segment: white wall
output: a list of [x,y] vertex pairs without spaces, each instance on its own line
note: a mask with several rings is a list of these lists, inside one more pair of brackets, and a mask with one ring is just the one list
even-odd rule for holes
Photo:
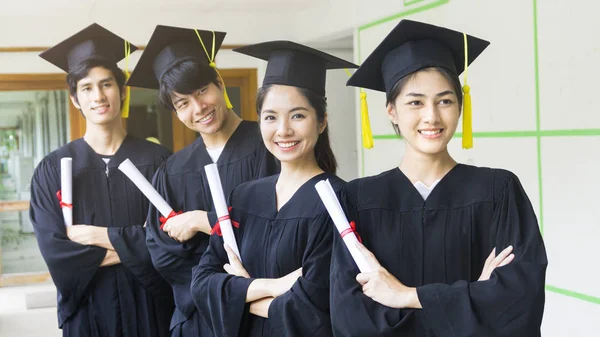
[[[357,149],[355,145],[357,141],[357,134],[352,131],[356,129],[356,122],[354,116],[354,112],[356,108],[355,100],[353,96],[355,93],[354,89],[345,85],[349,77],[344,70],[330,70],[327,75],[326,84],[326,91],[328,106],[328,120],[330,131],[330,138],[332,147],[338,163],[338,168],[337,175],[343,179],[348,181],[358,177],[358,171],[356,168],[356,164],[358,157]],[[351,61],[353,54],[352,50],[323,50],[339,57]]]
[[[597,211],[600,164],[600,115],[596,106],[597,79],[600,74],[600,66],[596,61],[600,55],[600,41],[596,36],[600,29],[600,23],[596,18],[599,7],[595,2],[574,2],[566,0],[538,1],[536,12],[533,5],[537,1],[510,0],[499,1],[485,0],[424,0],[406,9],[410,10],[424,5],[441,3],[431,8],[405,17],[459,30],[492,41],[490,45],[468,70],[473,103],[473,132],[483,132],[486,138],[475,137],[473,150],[462,150],[459,138],[453,139],[449,145],[451,154],[460,162],[482,166],[503,167],[518,174],[542,224],[549,261],[547,276],[547,298],[542,335],[551,337],[596,335],[600,310],[600,272],[586,262],[594,258],[600,231],[600,216]],[[404,148],[403,141],[396,139],[377,139],[374,149],[362,151],[364,158],[357,163],[362,175],[372,175],[399,164]],[[363,60],[401,19],[397,18],[355,31],[355,61]],[[383,93],[368,91],[372,130],[375,135],[392,135],[393,131],[384,113],[385,97]],[[539,70],[536,75],[536,37]],[[536,102],[536,83],[539,88],[539,106]],[[537,14],[537,35],[534,31],[534,19]],[[360,111],[356,108],[355,119],[359,121]],[[539,129],[536,112],[539,108]]]

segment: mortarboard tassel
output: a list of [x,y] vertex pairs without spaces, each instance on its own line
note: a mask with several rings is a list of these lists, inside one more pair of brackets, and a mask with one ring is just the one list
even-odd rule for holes
[[205,52],[207,57],[209,61],[209,65],[216,71],[223,86],[224,98],[228,109],[232,109],[233,107],[229,98],[227,92],[226,86],[223,79],[218,70],[214,61],[215,43],[215,34],[213,30],[212,32],[213,36],[212,45],[212,52],[211,50],[212,58],[209,54],[197,29],[195,29],[195,31]]
[[[369,149],[373,148],[374,144],[370,125],[370,121],[368,112],[367,95],[365,91],[361,87],[360,92],[360,99],[361,121],[361,127],[362,143],[364,148]],[[350,70],[345,69],[346,73],[351,76]]]
[[367,95],[362,88],[360,94],[361,117],[362,139],[363,147],[367,149],[373,148],[374,144],[370,124],[369,113],[368,115]]
[[473,147],[472,122],[472,104],[471,99],[470,88],[467,83],[468,63],[468,56],[467,35],[463,33],[464,38],[465,56],[465,71],[464,84],[462,88],[464,94],[463,97],[463,120],[462,149],[469,149]]
[[[125,96],[122,105],[121,110],[121,114],[122,118],[129,118],[129,113],[131,94],[131,89],[128,85],[125,88]],[[131,55],[131,50],[129,42],[125,41],[125,68],[124,72],[125,76],[125,81],[126,83],[130,76],[130,74],[128,71],[128,64],[130,53]]]

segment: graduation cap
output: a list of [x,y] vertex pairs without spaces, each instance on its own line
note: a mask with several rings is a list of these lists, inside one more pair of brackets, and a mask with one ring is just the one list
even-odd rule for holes
[[[110,62],[116,64],[124,58],[128,60],[129,55],[138,49],[127,41],[111,32],[98,24],[94,23],[79,32],[40,54],[39,56],[68,73],[72,71],[81,63],[88,60],[100,60]],[[122,110],[123,117],[128,117],[129,105],[129,89],[128,87]]]
[[237,52],[264,60],[268,62],[262,86],[272,84],[277,84],[293,86],[308,89],[320,95],[325,95],[326,72],[329,69],[334,69],[357,68],[357,65],[321,51],[299,44],[289,41],[271,41],[262,43],[250,45],[234,49]]
[[[299,44],[289,41],[282,41],[280,40],[261,43],[238,48],[234,49],[234,51],[268,61],[267,67],[262,85],[275,84],[288,85],[308,89],[320,95],[325,95],[326,72],[329,69],[345,69],[348,73],[348,68],[357,68],[357,65],[321,51]],[[361,100],[361,111],[366,108],[366,98]],[[368,127],[363,129],[370,135],[370,128]],[[365,137],[365,132],[363,132],[363,144]],[[361,93],[361,97],[366,94]],[[372,139],[370,145],[372,148]]]
[[[216,55],[224,40],[226,33],[204,30],[191,29],[160,25],[157,25],[142,55],[130,77],[127,84],[131,86],[152,89],[159,89],[162,76],[174,67],[183,62],[191,60],[195,60],[207,66],[214,68],[224,85],[223,80],[218,71],[214,60]],[[232,107],[226,92],[224,89],[225,99],[229,109]]]
[[470,88],[466,83],[467,67],[489,46],[489,42],[463,33],[442,27],[410,20],[402,20],[384,39],[366,59],[348,81],[347,85],[360,87],[389,93],[400,79],[421,69],[432,67],[444,68],[458,76],[464,72],[465,76],[463,88],[464,95],[463,112],[463,148],[472,148],[471,103]]

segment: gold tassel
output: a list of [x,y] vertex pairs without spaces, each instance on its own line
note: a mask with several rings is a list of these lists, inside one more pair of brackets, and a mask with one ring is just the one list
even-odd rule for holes
[[[128,85],[125,88],[125,97],[122,104],[121,110],[121,114],[122,118],[127,118],[129,117],[129,113],[131,94],[131,89]],[[124,71],[125,77],[125,81],[127,81],[128,80],[130,75],[128,71]]]
[[213,36],[212,43],[212,48],[210,56],[203,41],[197,29],[194,29],[196,33],[209,61],[209,64],[217,73],[223,86],[224,98],[226,105],[227,109],[232,109],[233,107],[227,93],[226,86],[223,79],[218,70],[214,61],[215,59],[215,44],[216,40],[214,31],[211,31]]
[[473,147],[472,120],[472,104],[471,99],[470,88],[467,83],[468,69],[468,40],[467,35],[463,32],[464,44],[464,61],[465,59],[464,68],[464,84],[462,88],[464,94],[463,97],[463,123],[462,146],[463,149],[469,149]]
[[367,94],[361,88],[360,96],[361,118],[362,139],[363,147],[367,149],[371,149],[374,145],[368,112],[368,107],[366,97],[367,99]]
[[[122,101],[121,114],[122,118],[129,118],[129,113],[131,94],[131,90],[129,86],[125,86],[125,96],[123,102]],[[129,57],[131,53],[131,46],[128,41],[124,41],[125,67],[124,73],[125,77],[125,84],[130,76],[128,71],[128,67]]]
[[[360,92],[360,99],[361,121],[361,129],[362,143],[364,148],[369,149],[373,148],[374,144],[370,125],[370,121],[368,113],[367,94],[361,87]],[[346,67],[345,69],[344,69],[350,78],[352,74]]]
[[468,85],[464,85],[463,88],[464,95],[463,100],[463,124],[462,147],[464,149],[469,149],[473,147],[472,124],[472,106],[471,101],[470,88]]

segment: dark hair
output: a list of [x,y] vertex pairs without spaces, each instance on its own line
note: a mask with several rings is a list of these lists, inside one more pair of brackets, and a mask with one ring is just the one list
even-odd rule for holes
[[121,90],[124,88],[126,79],[123,72],[115,63],[101,59],[89,59],[80,63],[72,70],[67,75],[66,80],[69,88],[69,92],[75,99],[78,103],[77,92],[77,83],[88,75],[91,69],[98,67],[102,67],[112,72],[119,87],[119,94],[121,94]]
[[160,80],[159,95],[159,99],[162,105],[167,109],[171,111],[175,111],[172,101],[172,94],[176,92],[181,94],[188,95],[212,82],[214,84],[220,87],[217,72],[209,66],[192,59],[180,63],[174,66],[162,75]]
[[[438,67],[430,67],[428,68],[424,68],[407,75],[396,82],[391,91],[386,96],[386,106],[389,104],[395,104],[395,100],[408,82],[415,77],[418,72],[423,71],[436,71],[440,73],[444,78],[450,82],[457,97],[459,109],[462,107],[462,102],[463,98],[462,91],[462,87],[458,76],[450,71],[444,68]],[[401,137],[401,134],[398,125],[391,123],[397,135]]]
[[[334,154],[331,148],[329,134],[328,126],[326,126],[323,132],[318,137],[314,150],[315,158],[320,168],[326,172],[336,174],[337,162]],[[327,101],[325,96],[321,96],[310,90],[297,87],[295,88],[307,99],[309,103],[315,110],[317,115],[317,119],[320,123],[324,122],[327,109]],[[260,115],[264,101],[272,85],[267,85],[260,88],[257,95],[256,104],[257,113]]]

